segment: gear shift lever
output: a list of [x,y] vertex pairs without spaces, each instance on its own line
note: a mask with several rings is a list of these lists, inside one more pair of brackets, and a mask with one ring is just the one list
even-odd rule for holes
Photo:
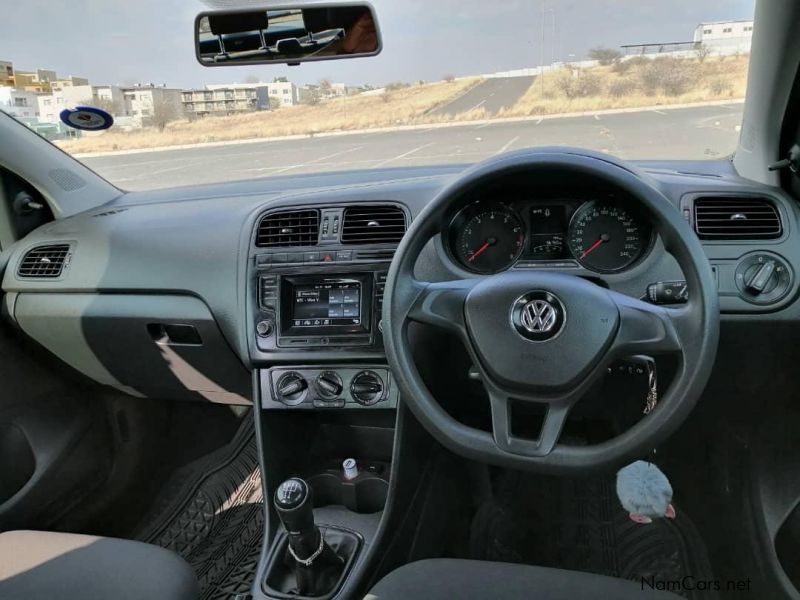
[[299,478],[290,478],[282,483],[277,489],[274,496],[274,507],[286,530],[288,539],[288,552],[294,560],[298,594],[308,596],[324,595],[330,586],[328,574],[333,566],[340,571],[344,561],[330,547],[314,521],[312,490],[304,480]]

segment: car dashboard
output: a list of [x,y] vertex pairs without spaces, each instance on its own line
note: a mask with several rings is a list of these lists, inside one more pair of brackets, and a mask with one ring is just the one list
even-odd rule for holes
[[[12,248],[3,282],[5,315],[29,336],[90,378],[137,396],[202,400],[235,404],[259,403],[264,409],[391,409],[400,399],[383,351],[381,314],[384,282],[397,244],[418,213],[464,167],[443,167],[314,175],[124,194],[108,205],[40,227]],[[524,176],[502,179],[466,195],[452,208],[416,264],[418,279],[432,281],[483,276],[507,270],[544,270],[574,274],[621,293],[663,304],[683,303],[689,293],[683,275],[636,199],[617,190],[557,174],[534,181]],[[686,163],[634,163],[671,202],[701,238],[717,282],[723,323],[798,319],[796,266],[800,261],[796,204],[782,192],[738,177],[728,162]]]

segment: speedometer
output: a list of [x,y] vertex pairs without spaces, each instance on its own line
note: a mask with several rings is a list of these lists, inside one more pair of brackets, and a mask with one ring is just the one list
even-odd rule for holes
[[573,255],[585,268],[600,272],[614,272],[627,268],[641,258],[648,246],[650,238],[649,228],[628,210],[617,205],[596,201],[582,205],[572,217],[568,232],[568,244]]

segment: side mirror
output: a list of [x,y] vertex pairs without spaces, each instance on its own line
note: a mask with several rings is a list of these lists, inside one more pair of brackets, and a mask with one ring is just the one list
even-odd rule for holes
[[286,63],[292,65],[303,62],[372,56],[379,54],[382,46],[377,19],[373,7],[366,3],[328,5],[272,7],[268,9],[202,12],[195,19],[196,57],[203,66],[229,66],[233,65]]

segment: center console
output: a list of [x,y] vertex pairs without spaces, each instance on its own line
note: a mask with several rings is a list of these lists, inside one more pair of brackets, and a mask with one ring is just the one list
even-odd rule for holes
[[266,497],[271,498],[264,552],[259,568],[257,596],[263,598],[329,599],[351,597],[365,567],[373,560],[370,550],[384,515],[392,467],[399,392],[384,356],[381,320],[384,289],[391,257],[409,219],[404,207],[390,203],[280,208],[263,213],[257,222],[247,272],[247,309],[250,354],[253,366]]

